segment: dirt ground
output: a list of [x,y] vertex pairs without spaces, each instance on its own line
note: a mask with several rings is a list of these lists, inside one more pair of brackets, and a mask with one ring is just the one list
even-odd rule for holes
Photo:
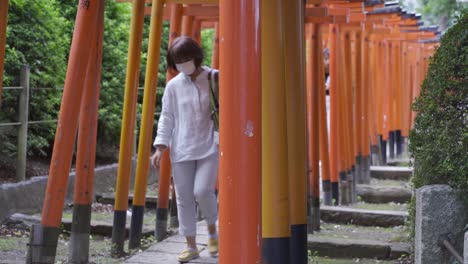
[[[30,227],[22,223],[7,223],[0,226],[0,264],[8,264],[25,263],[30,234]],[[90,235],[90,243],[89,260],[91,264],[112,264],[123,263],[125,259],[150,246],[154,241],[153,237],[144,238],[142,241],[142,247],[141,249],[128,252],[128,256],[120,258],[114,258],[110,255],[112,243],[110,237],[94,235]],[[92,220],[110,223],[112,223],[112,205],[107,205],[95,203],[93,206]],[[67,263],[68,246],[70,233],[65,230],[59,237],[57,252],[56,263]],[[145,216],[145,226],[150,225],[154,225],[154,212],[148,212]],[[70,219],[72,216],[71,209],[64,210],[63,219]],[[130,223],[130,218],[128,218],[126,223]],[[126,244],[125,248],[128,248]]]

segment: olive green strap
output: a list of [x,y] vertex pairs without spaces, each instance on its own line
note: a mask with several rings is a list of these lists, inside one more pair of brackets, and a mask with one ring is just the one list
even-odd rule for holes
[[[219,129],[219,104],[217,96],[219,93],[218,75],[215,71],[211,70],[208,74],[208,78],[210,91],[210,95],[211,113],[211,117],[212,117],[215,129],[217,132]],[[214,84],[214,88],[213,85],[212,78],[214,80]]]

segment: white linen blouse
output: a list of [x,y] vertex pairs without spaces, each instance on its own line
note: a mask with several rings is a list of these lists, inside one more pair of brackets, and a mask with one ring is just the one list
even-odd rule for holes
[[203,66],[202,71],[193,83],[190,77],[180,73],[167,83],[162,100],[162,111],[158,122],[157,135],[154,141],[153,145],[164,145],[170,147],[170,156],[173,163],[186,161],[203,159],[218,151],[218,148],[214,140],[214,126],[211,117],[210,94],[208,79],[208,74],[211,69],[207,67]]

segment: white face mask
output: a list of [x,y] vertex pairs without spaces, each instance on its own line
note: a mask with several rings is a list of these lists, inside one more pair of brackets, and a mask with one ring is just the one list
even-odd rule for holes
[[176,64],[176,66],[177,70],[182,73],[186,75],[190,75],[194,73],[196,69],[195,65],[193,60],[191,60],[184,63],[178,64]]

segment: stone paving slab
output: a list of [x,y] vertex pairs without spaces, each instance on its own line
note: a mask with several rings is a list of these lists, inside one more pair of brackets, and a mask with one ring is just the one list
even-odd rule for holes
[[395,187],[377,186],[358,184],[356,189],[357,195],[361,197],[362,201],[369,203],[388,203],[392,202],[397,203],[406,203],[410,201],[412,196],[412,192],[409,188],[403,187]]
[[405,221],[408,216],[408,213],[404,211],[394,211],[374,210],[370,210],[350,208],[335,206],[321,206],[320,211],[321,220],[331,223],[352,224],[356,225],[369,226],[378,226],[385,227],[400,226],[405,224]]
[[400,180],[407,181],[411,176],[413,172],[413,168],[411,167],[404,167],[384,166],[371,166],[370,168],[371,176],[372,178],[383,179]]
[[[180,264],[177,260],[178,255],[186,246],[184,237],[180,235],[175,235],[155,244],[143,252],[135,255],[124,262],[130,264],[152,264],[156,263],[173,264]],[[208,237],[207,232],[207,227],[205,222],[199,222],[197,225],[197,244],[200,251],[200,258],[191,261],[188,263],[211,264],[217,264],[218,261],[217,257],[211,257],[206,249]]]

